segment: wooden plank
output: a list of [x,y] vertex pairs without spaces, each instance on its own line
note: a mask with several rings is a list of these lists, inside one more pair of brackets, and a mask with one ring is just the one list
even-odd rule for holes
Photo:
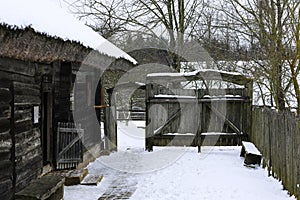
[[12,170],[13,170],[12,166],[13,168],[12,162],[9,160],[1,160],[0,163],[0,180],[6,177],[7,178],[11,178]]
[[8,119],[0,119],[0,133],[6,132],[10,130],[10,120]]
[[216,114],[223,119],[224,119],[224,122],[234,131],[236,132],[234,133],[241,134],[243,133],[238,129],[240,128],[238,128],[225,116],[220,112],[212,106],[208,105],[210,104],[204,104],[207,106]]
[[[5,179],[1,179],[0,184],[0,197],[1,197],[1,195],[6,193],[7,192],[11,192],[13,186],[12,184],[12,180],[9,178]],[[7,198],[0,198],[2,199],[6,199]]]
[[35,152],[40,152],[39,147],[40,149],[41,144],[40,137],[35,137],[27,139],[28,140],[27,143],[16,143],[15,150],[15,156],[18,157],[26,155],[30,152],[37,151]]
[[33,129],[33,123],[31,118],[30,120],[28,120],[20,122],[15,122],[15,128],[14,130],[16,135],[22,133]]
[[185,81],[204,80],[218,80],[230,82],[235,84],[242,85],[252,82],[252,79],[246,77],[240,74],[236,74],[218,71],[212,70],[206,70],[204,71],[199,71],[193,74],[191,73],[187,74],[175,73],[162,73],[152,74],[147,76],[147,83],[152,82],[158,83],[161,82],[181,82]]
[[16,199],[20,200],[23,199],[37,199],[48,199],[58,191],[59,191],[60,195],[57,195],[57,199],[59,199],[63,198],[63,190],[64,178],[59,176],[53,176],[47,175],[33,181],[25,188],[21,191],[16,194]]
[[172,115],[171,115],[169,119],[160,127],[156,130],[155,129],[154,135],[161,135],[164,129],[168,128],[168,127],[173,121],[175,119],[179,117],[182,109],[180,108]]
[[68,172],[64,175],[65,179],[65,185],[68,186],[80,184],[82,181],[87,175],[88,174],[88,170],[86,169],[81,169],[79,170],[72,170]]
[[154,97],[156,98],[149,99],[148,102],[153,103],[176,103],[180,102],[183,103],[197,103],[197,99],[187,98],[162,98]]
[[30,76],[34,76],[35,74],[35,67],[33,63],[26,62],[19,60],[8,58],[1,57],[0,62],[1,70],[8,72],[14,73],[22,75]]
[[10,105],[6,104],[4,104],[4,105],[0,103],[0,119],[7,119],[11,117],[11,109]]
[[104,175],[98,175],[88,174],[82,181],[80,184],[83,185],[96,185],[94,186],[98,185],[98,183],[102,180],[103,176]]
[[0,88],[0,102],[3,104],[8,103],[12,101],[12,95],[10,90],[8,89],[10,88]]
[[27,131],[25,131],[16,135],[15,138],[15,140],[16,144],[21,143],[25,143],[25,144],[29,142],[30,140],[38,138],[41,136],[40,129],[38,128],[33,128],[35,129],[31,129]]
[[15,95],[14,99],[15,101],[15,105],[24,105],[33,104],[31,105],[41,104],[41,101],[40,96],[23,95],[22,95]]
[[15,73],[3,71],[0,68],[0,80],[3,79],[5,79],[11,81],[16,81],[25,83],[29,83],[34,84],[35,82],[34,78],[30,76],[26,76]]

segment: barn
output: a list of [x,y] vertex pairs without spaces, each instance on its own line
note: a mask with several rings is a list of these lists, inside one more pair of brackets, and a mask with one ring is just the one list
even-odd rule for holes
[[[47,172],[59,168],[72,168],[85,161],[84,153],[92,149],[102,150],[104,147],[100,132],[100,124],[96,123],[85,114],[74,123],[74,113],[95,112],[92,92],[96,87],[93,74],[101,74],[103,68],[118,57],[131,58],[112,44],[106,41],[96,33],[89,29],[50,3],[32,0],[24,2],[17,1],[1,2],[0,11],[0,125],[0,199],[14,199],[14,195],[38,177]],[[95,50],[100,41],[111,51]],[[65,27],[70,27],[69,32],[61,34],[57,31]],[[39,9],[43,12],[35,12],[27,8],[32,5]],[[81,88],[81,93],[74,94],[74,85]],[[54,12],[57,16],[57,20],[49,21]],[[82,65],[88,66],[84,70],[79,70]],[[92,54],[92,59],[85,59]],[[84,36],[89,36],[90,42]],[[84,145],[80,139],[85,140]],[[41,25],[46,24],[48,28]],[[81,34],[78,34],[78,27]]]

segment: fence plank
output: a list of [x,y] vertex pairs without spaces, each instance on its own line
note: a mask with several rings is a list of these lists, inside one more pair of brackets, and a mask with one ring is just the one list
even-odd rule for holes
[[251,140],[259,149],[262,153],[264,158],[263,167],[267,167],[269,174],[282,181],[284,188],[288,190],[290,194],[300,197],[299,196],[300,168],[299,164],[300,148],[300,126],[299,119],[296,119],[295,115],[288,111],[279,112],[270,108],[254,107],[252,114],[252,127]]

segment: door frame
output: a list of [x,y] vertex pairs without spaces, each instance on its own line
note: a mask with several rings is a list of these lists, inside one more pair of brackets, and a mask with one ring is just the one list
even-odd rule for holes
[[43,166],[45,166],[49,164],[53,167],[53,158],[54,154],[53,149],[53,86],[51,82],[49,82],[49,79],[43,77],[41,97],[41,144],[42,148]]

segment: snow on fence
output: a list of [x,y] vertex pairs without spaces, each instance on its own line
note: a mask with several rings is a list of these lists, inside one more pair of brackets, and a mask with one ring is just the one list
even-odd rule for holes
[[296,118],[294,114],[289,111],[279,112],[270,108],[260,107],[253,108],[252,133],[250,137],[252,142],[254,142],[263,155],[263,167],[267,167],[269,174],[278,179],[281,180],[285,188],[292,194],[299,198],[300,194],[300,158],[299,160],[300,152],[300,120]]

